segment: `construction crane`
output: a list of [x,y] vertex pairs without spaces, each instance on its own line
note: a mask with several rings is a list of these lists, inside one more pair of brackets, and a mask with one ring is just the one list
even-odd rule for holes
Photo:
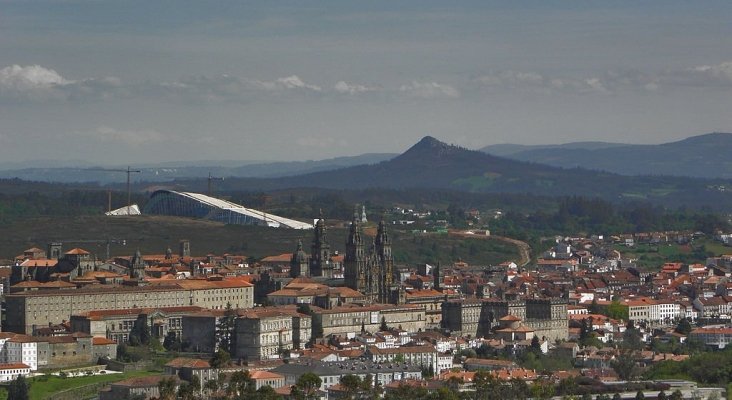
[[89,243],[106,244],[106,256],[105,261],[110,259],[110,244],[120,244],[126,246],[127,242],[125,239],[109,238],[107,239],[78,239],[56,240],[52,242],[57,243],[72,243],[76,244],[85,243]]
[[[141,173],[141,170],[133,170],[129,165],[126,169],[118,169],[96,168],[90,168],[85,170],[99,171],[116,172],[123,172],[127,174],[126,186],[127,194],[127,215],[130,215],[131,198],[130,179],[130,175],[133,173]],[[111,209],[111,193],[109,193],[110,199],[108,200],[109,204],[109,208]]]
[[225,178],[213,177],[209,171],[208,180],[208,193],[207,191],[208,196],[212,197],[213,189],[213,181],[215,180],[219,180],[223,181],[224,179]]

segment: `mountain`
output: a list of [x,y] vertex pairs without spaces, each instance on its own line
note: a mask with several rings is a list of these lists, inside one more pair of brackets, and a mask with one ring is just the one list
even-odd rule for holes
[[530,145],[508,144],[502,144],[490,145],[480,149],[480,151],[496,156],[512,158],[512,155],[529,151],[555,149],[577,149],[592,150],[618,147],[623,146],[627,146],[627,144],[603,142],[586,141],[588,142],[573,142],[564,144],[550,145]]
[[[273,179],[258,179],[236,178],[217,183],[217,191],[266,191],[293,188],[322,188],[348,190],[371,189],[434,189],[481,193],[529,193],[534,195],[555,196],[580,195],[601,197],[611,200],[649,200],[672,206],[699,204],[714,206],[732,200],[732,192],[727,190],[732,184],[728,181],[716,181],[678,177],[650,176],[627,177],[611,173],[594,171],[579,168],[565,169],[493,156],[488,154],[447,144],[429,136],[424,138],[403,153],[389,160],[370,165],[364,165]],[[206,181],[177,180],[169,187],[181,190],[203,190]]]
[[521,161],[527,161],[565,168],[581,167],[587,169],[611,172],[624,175],[660,175],[732,179],[732,133],[712,133],[692,137],[675,142],[653,145],[636,145],[593,142],[583,142],[552,146],[493,145],[480,150],[490,154],[499,155]]
[[[272,178],[341,168],[356,165],[371,164],[390,159],[397,154],[387,153],[368,153],[363,155],[340,157],[315,161],[268,162],[238,161],[227,160],[223,161],[200,161],[152,164],[133,166],[133,168],[142,171],[131,175],[132,181],[161,182],[184,178],[202,178],[211,175],[219,178],[244,177]],[[109,169],[123,169],[127,167],[116,166],[94,167],[87,164],[83,166],[59,164],[59,165],[38,166],[30,168],[0,170],[0,179],[4,178],[8,179],[17,178],[30,181],[59,182],[63,183],[96,182],[103,184],[126,181],[126,174],[104,170]],[[24,165],[36,165],[31,162]]]

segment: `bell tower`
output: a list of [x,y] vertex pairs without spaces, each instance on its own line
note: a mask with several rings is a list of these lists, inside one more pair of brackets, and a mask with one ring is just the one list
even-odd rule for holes
[[349,233],[346,243],[346,252],[344,256],[344,277],[345,285],[350,288],[359,291],[363,291],[365,287],[366,260],[364,248],[362,227],[357,205],[354,211],[353,218],[350,226]]

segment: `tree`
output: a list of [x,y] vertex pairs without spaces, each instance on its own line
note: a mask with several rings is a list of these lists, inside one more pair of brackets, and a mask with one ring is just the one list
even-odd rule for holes
[[675,332],[685,335],[687,335],[691,332],[692,328],[690,321],[687,318],[683,318],[675,328]]
[[683,395],[679,389],[677,389],[670,395],[669,399],[672,400],[681,400],[683,399]]
[[133,346],[148,345],[150,344],[151,336],[149,326],[145,315],[140,315],[135,321],[129,335],[128,340],[129,344]]
[[181,351],[181,341],[174,331],[169,331],[165,337],[163,342],[163,346],[166,350],[171,351]]
[[281,398],[272,387],[268,385],[264,385],[257,390],[254,398],[258,400],[277,400],[281,399]]
[[626,329],[623,335],[623,340],[622,347],[629,350],[633,351],[637,351],[641,350],[644,346],[641,333],[638,329],[633,327]]
[[8,399],[19,400],[29,400],[29,394],[30,386],[23,375],[19,375],[16,379],[11,382],[7,388],[8,395]]
[[539,339],[535,334],[531,341],[530,350],[538,356],[542,355],[541,343]]
[[613,319],[628,320],[629,316],[629,310],[628,306],[622,304],[617,300],[613,300],[610,305],[607,306],[607,316]]
[[388,325],[387,324],[384,316],[382,316],[380,328],[380,331],[388,331],[389,329]]
[[636,361],[634,356],[635,352],[628,350],[622,350],[616,359],[611,362],[611,366],[618,375],[622,380],[631,380],[637,375],[638,369],[636,365]]
[[557,386],[556,390],[558,395],[571,395],[576,394],[578,387],[576,380],[574,377],[571,376],[564,379],[560,380]]
[[658,395],[657,398],[659,400],[667,400],[667,394],[666,396],[665,391],[661,390]]
[[182,383],[178,388],[177,394],[177,398],[184,400],[193,400],[197,391],[193,384],[189,383]]
[[600,314],[600,308],[597,302],[597,298],[593,296],[593,299],[590,306],[589,307],[588,311],[592,314]]
[[235,324],[237,315],[230,302],[228,302],[222,318],[216,323],[216,337],[218,348],[226,351],[227,353],[232,354],[235,352]]
[[349,399],[353,399],[360,390],[361,388],[362,382],[360,377],[352,374],[348,374],[343,376],[340,380],[340,384],[344,387],[346,394]]
[[635,397],[635,400],[644,400],[645,398],[645,396],[642,390],[638,390]]
[[554,396],[554,385],[549,382],[538,380],[531,385],[531,393],[533,398],[538,399],[548,399]]
[[298,399],[313,399],[317,398],[317,393],[320,388],[322,381],[320,377],[313,373],[309,372],[300,376],[296,382],[292,390],[294,397]]
[[210,362],[211,367],[216,368],[221,368],[229,364],[231,359],[230,354],[223,349],[219,349],[214,355]]
[[227,393],[237,395],[241,397],[245,397],[255,392],[256,382],[251,377],[249,371],[236,371],[230,377],[227,389]]
[[175,378],[169,377],[171,378],[165,378],[159,381],[158,385],[159,395],[160,400],[174,400],[176,395],[176,386],[177,384]]
[[215,379],[211,379],[207,380],[203,387],[208,394],[210,395],[217,392],[220,388],[220,384],[219,380]]
[[622,398],[620,394],[619,393],[615,393],[612,398],[612,400],[622,400]]

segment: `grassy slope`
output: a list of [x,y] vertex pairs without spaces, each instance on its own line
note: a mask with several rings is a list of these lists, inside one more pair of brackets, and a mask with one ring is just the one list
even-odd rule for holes
[[[30,396],[30,400],[41,400],[46,399],[50,395],[66,390],[99,383],[107,383],[116,382],[127,378],[159,374],[161,372],[139,371],[120,374],[113,374],[89,376],[69,378],[61,378],[56,376],[42,377],[37,377],[29,380],[31,385]],[[6,390],[0,390],[0,399],[4,400],[8,398]]]
[[[0,227],[0,258],[8,259],[33,246],[44,248],[49,241],[64,240],[64,250],[80,246],[104,258],[106,244],[94,243],[75,243],[66,239],[93,239],[118,238],[127,240],[126,246],[111,244],[111,256],[131,256],[138,247],[143,254],[162,254],[169,245],[176,253],[179,240],[190,239],[193,255],[233,253],[259,258],[264,256],[291,252],[296,248],[298,239],[302,239],[308,253],[313,232],[245,226],[224,225],[212,222],[182,218],[154,216],[124,217],[86,216],[82,217],[41,217],[22,221]],[[446,262],[460,258],[472,264],[487,264],[518,258],[518,252],[514,246],[494,240],[468,240],[436,235],[415,236],[407,231],[391,230],[394,254],[397,262],[406,263],[431,262]],[[332,249],[343,252],[348,228],[328,228],[328,238]]]
[[706,238],[694,240],[692,245],[663,244],[659,245],[639,244],[631,248],[621,245],[616,245],[615,248],[625,257],[629,257],[638,259],[638,264],[641,268],[649,270],[657,270],[666,262],[705,263],[705,258],[696,257],[693,253],[693,248],[700,246],[704,246],[705,250],[712,253],[716,256],[732,253],[732,247],[724,246],[722,243]]

